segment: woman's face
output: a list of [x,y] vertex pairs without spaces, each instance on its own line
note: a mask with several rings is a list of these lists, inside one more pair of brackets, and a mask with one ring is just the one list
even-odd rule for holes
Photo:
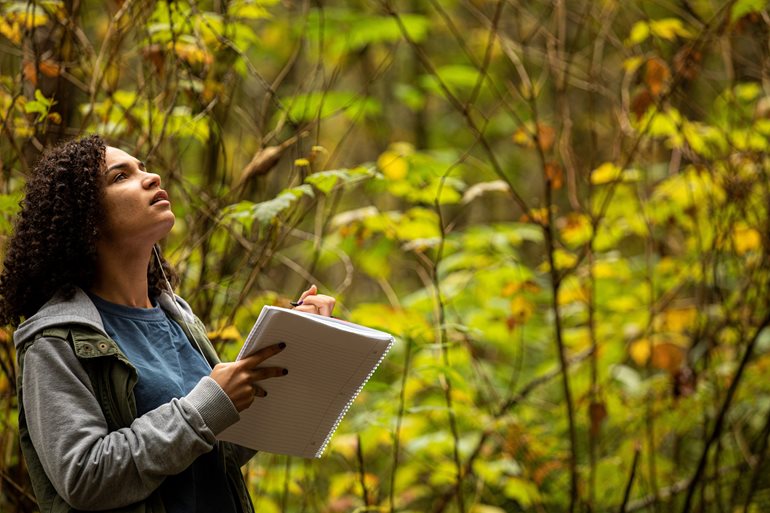
[[107,146],[105,156],[105,169],[102,176],[103,193],[102,200],[105,216],[100,227],[100,239],[111,243],[136,245],[140,247],[147,244],[153,244],[165,236],[173,226],[175,219],[167,193],[161,187],[161,178],[156,174],[147,172],[144,163],[119,149]]

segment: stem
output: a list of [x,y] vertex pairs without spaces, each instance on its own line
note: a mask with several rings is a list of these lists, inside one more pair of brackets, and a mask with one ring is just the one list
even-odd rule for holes
[[395,485],[396,473],[399,465],[400,437],[402,423],[405,410],[405,394],[407,378],[410,367],[413,342],[411,338],[406,339],[407,346],[406,349],[404,366],[401,379],[401,388],[399,396],[399,406],[394,437],[394,442],[392,466],[390,481],[389,501],[390,507],[390,513],[395,512]]
[[[435,200],[435,209],[437,213],[440,233],[440,241],[436,254],[436,258],[432,265],[432,279],[436,297],[439,342],[444,366],[449,369],[450,365],[445,315],[445,307],[442,296],[438,269],[442,259],[446,234],[443,216],[439,201],[445,180],[452,170],[452,166],[441,179]],[[456,473],[455,491],[460,513],[465,513],[464,495],[462,487],[463,481],[463,467],[460,460],[459,447],[459,434],[452,396],[452,381],[445,371],[441,376],[448,413],[448,418],[453,440],[453,457]]]
[[625,488],[623,500],[621,504],[619,509],[620,513],[625,513],[635,477],[640,457],[640,449],[637,444],[634,451],[634,455],[632,463],[631,472]]
[[717,417],[710,435],[706,442],[697,467],[687,489],[687,493],[682,511],[684,513],[688,513],[690,510],[693,496],[702,476],[706,466],[711,446],[715,443],[722,431],[722,427],[733,398],[743,376],[744,371],[750,360],[755,346],[760,334],[770,323],[770,314],[767,314],[757,328],[745,351],[735,375],[729,386],[727,393]]
[[370,502],[367,489],[365,477],[366,476],[364,462],[363,452],[361,438],[360,434],[357,434],[357,450],[356,452],[359,469],[359,479],[362,490],[362,498],[365,508],[369,507]]
[[[748,513],[753,495],[757,488],[762,469],[767,455],[768,442],[770,438],[770,411],[767,416],[761,436],[761,442],[759,450],[757,451],[758,457],[754,464],[754,470],[744,504],[744,513]],[[744,478],[741,475],[739,479]]]
[[289,493],[289,487],[291,472],[291,457],[287,456],[285,458],[284,476],[284,480],[282,493],[281,498],[281,512],[286,513],[287,509]]
[[[548,223],[543,227],[545,234],[552,289],[551,291],[552,301],[551,307],[554,313],[554,328],[561,373],[563,391],[567,413],[570,448],[570,453],[568,462],[571,478],[569,512],[574,512],[579,496],[579,477],[577,469],[577,439],[575,425],[574,405],[569,380],[569,365],[566,355],[566,348],[564,343],[560,315],[560,307],[558,303],[558,296],[561,282],[555,266],[554,254],[555,250],[550,208],[548,208]],[[550,199],[550,183],[546,190],[549,201]],[[545,204],[550,205],[550,201]]]

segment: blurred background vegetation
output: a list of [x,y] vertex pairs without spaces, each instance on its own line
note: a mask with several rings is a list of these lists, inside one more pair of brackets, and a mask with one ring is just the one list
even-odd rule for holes
[[[165,180],[178,222],[163,248],[183,279],[179,292],[193,304],[224,356],[231,359],[263,304],[285,305],[310,283],[339,298],[338,316],[392,332],[399,340],[338,430],[323,459],[309,461],[261,453],[246,468],[257,512],[370,512],[492,513],[528,511],[760,512],[770,510],[770,466],[767,461],[770,429],[770,339],[768,206],[770,202],[770,13],[766,0],[310,0],[120,1],[0,1],[0,237],[7,238],[30,169],[43,147],[94,131],[148,163]],[[14,354],[10,330],[0,332],[0,512],[37,511],[17,444]]]

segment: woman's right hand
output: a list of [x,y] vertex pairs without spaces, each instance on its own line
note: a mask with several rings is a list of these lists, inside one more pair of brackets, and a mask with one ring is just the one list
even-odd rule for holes
[[256,396],[263,397],[268,393],[257,384],[260,380],[286,375],[288,371],[282,367],[259,367],[262,362],[280,352],[285,348],[285,344],[281,343],[264,348],[249,356],[238,361],[230,363],[221,363],[216,365],[209,376],[216,381],[233,403],[236,409],[240,412],[249,407]]

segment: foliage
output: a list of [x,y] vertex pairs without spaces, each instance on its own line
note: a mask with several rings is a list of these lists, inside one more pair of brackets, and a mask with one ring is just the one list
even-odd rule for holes
[[[179,222],[165,245],[182,278],[181,291],[210,327],[222,354],[230,358],[263,304],[285,305],[311,282],[339,298],[339,316],[396,334],[399,341],[342,424],[323,459],[308,462],[261,453],[246,468],[257,511],[368,511],[493,513],[515,511],[764,511],[770,494],[768,472],[770,332],[768,236],[770,109],[767,2],[758,0],[514,2],[488,0],[305,2],[268,0],[148,2],[0,1],[0,170],[0,230],[7,236],[30,165],[44,144],[94,130],[162,172]],[[0,442],[1,510],[34,511],[16,440],[13,350],[9,332],[1,332],[0,389],[5,427]]]

